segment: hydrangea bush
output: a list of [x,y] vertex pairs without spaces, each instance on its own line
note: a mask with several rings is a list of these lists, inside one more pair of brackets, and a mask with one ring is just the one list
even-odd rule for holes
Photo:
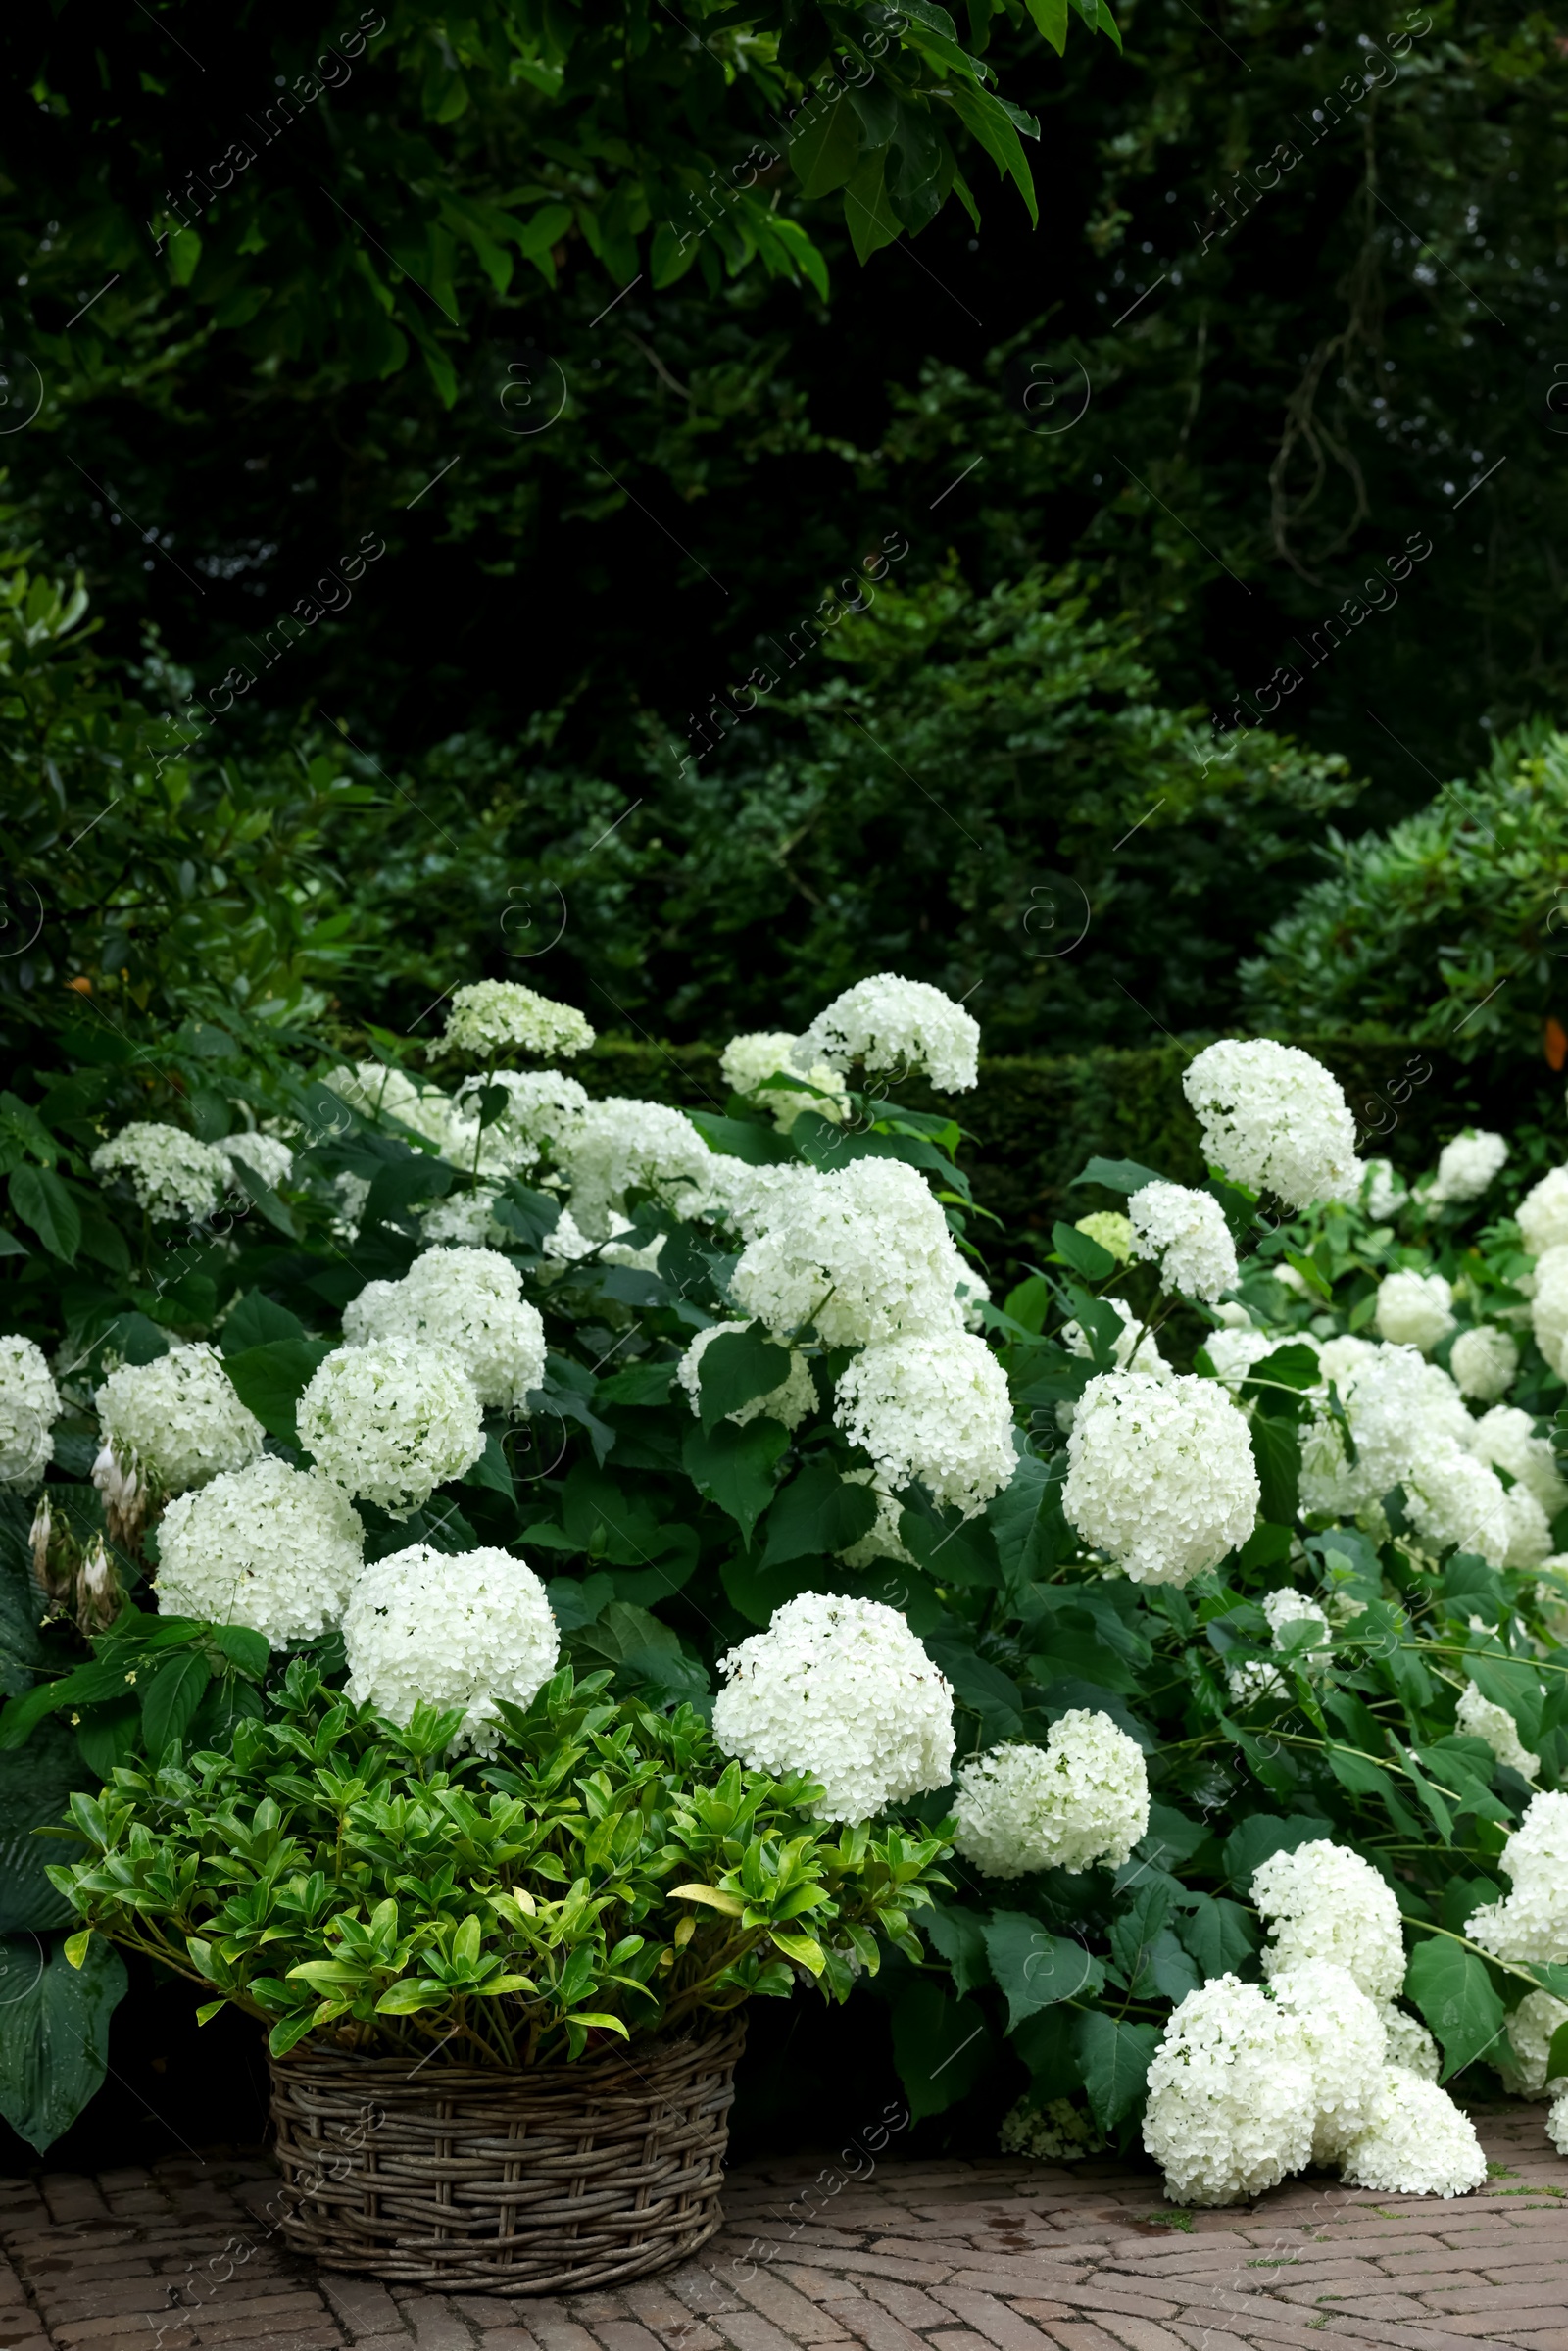
[[[678,1725],[690,1802],[764,1775],[806,1838],[862,1854],[896,1837],[927,1899],[881,1942],[858,1913],[787,1965],[884,2004],[913,2114],[988,2101],[1011,2147],[1147,2145],[1180,2202],[1226,2201],[1316,2161],[1380,2189],[1463,2194],[1481,2175],[1455,2085],[1564,2099],[1568,2047],[1568,1490],[1557,1455],[1568,1355],[1568,1167],[1511,1184],[1506,1138],[1458,1134],[1414,1183],[1360,1155],[1350,1105],[1311,1056],[1265,1040],[1227,1040],[1195,1055],[1184,1082],[1212,1168],[1199,1188],[1133,1161],[1090,1160],[1078,1218],[1009,1244],[972,1203],[956,1117],[900,1106],[903,1074],[959,1093],[975,1081],[976,1024],[929,986],[881,973],[831,1004],[804,1034],[736,1038],[722,1107],[591,1099],[574,1077],[514,1062],[591,1048],[586,1022],[505,981],[464,993],[431,1058],[272,1055],[195,1099],[107,1075],[14,1121],[12,1336],[0,1348],[0,1527],[6,1536],[0,1750],[77,1754],[92,1858],[60,1866],[16,1923],[59,1930],[61,1895],[294,2033],[339,2027],[325,1976],[392,1889],[367,1846],[356,1926],[297,1930],[313,2004],[207,1972],[217,1915],[131,1900],[126,1870],[232,1807],[318,1718],[349,1740],[421,1741],[455,1789],[516,1793],[517,1742],[570,1673],[591,1678],[656,1746]],[[495,2056],[572,2053],[570,2019],[497,1991]],[[408,1913],[447,1966],[458,1921],[432,1902]],[[414,2011],[351,2006],[357,2044]]]

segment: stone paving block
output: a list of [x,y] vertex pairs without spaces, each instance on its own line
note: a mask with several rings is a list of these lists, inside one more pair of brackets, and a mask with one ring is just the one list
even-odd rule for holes
[[472,2336],[469,2327],[454,2307],[451,2297],[424,2291],[400,2300],[403,2321],[413,2335],[418,2351],[472,2351]]
[[736,2265],[726,2278],[735,2293],[801,2344],[845,2340],[845,2328],[821,2310],[817,2303],[777,2275],[760,2268],[748,2277],[746,2265]]
[[997,2347],[997,2351],[1040,2351],[1045,2338],[1037,2327],[1004,2301],[986,2292],[944,2285],[935,2289],[935,2297],[966,2323],[969,2328]]
[[404,2331],[402,2316],[383,2283],[377,2280],[348,2273],[318,2272],[316,2279],[330,2308],[352,2338]]
[[543,2351],[595,2351],[593,2337],[575,2321],[569,2318],[561,2302],[549,2297],[530,2298],[527,2305],[527,2326]]

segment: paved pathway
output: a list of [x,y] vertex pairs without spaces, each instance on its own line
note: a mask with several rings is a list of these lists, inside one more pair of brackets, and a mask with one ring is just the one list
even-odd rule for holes
[[1568,2167],[1550,2151],[1538,2106],[1477,2118],[1494,2172],[1486,2189],[1459,2201],[1377,2196],[1311,2175],[1239,2209],[1171,2218],[1153,2173],[1102,2164],[1067,2170],[1020,2161],[885,2163],[850,2156],[736,2169],[726,2187],[727,2228],[693,2261],[658,2279],[557,2301],[447,2296],[315,2272],[282,2251],[268,2212],[275,2178],[263,2158],[223,2152],[93,2178],[60,2175],[0,2184],[0,2351],[273,2351],[368,2344],[371,2351],[1307,2351],[1330,2342],[1376,2344],[1396,2351],[1469,2351],[1494,2342],[1523,2351],[1568,2351]]

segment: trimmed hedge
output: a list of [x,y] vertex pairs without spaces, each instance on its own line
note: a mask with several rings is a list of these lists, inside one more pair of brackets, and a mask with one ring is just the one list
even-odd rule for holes
[[[1135,1157],[1176,1180],[1196,1182],[1203,1176],[1197,1126],[1181,1089],[1181,1072],[1203,1041],[1129,1049],[1099,1048],[1062,1057],[982,1056],[976,1091],[963,1097],[938,1097],[914,1082],[899,1089],[901,1101],[955,1115],[971,1139],[963,1156],[978,1200],[1009,1230],[1048,1229],[1056,1217],[1075,1218],[1094,1206],[1121,1204],[1091,1189],[1068,1190],[1091,1154]],[[1563,1084],[1544,1075],[1540,1083],[1406,1040],[1378,1042],[1332,1037],[1298,1040],[1336,1073],[1363,1128],[1362,1153],[1387,1156],[1409,1174],[1429,1165],[1443,1143],[1468,1124],[1516,1133],[1522,1125],[1560,1123]],[[716,1045],[603,1037],[575,1073],[594,1096],[624,1094],[685,1106],[725,1102]]]

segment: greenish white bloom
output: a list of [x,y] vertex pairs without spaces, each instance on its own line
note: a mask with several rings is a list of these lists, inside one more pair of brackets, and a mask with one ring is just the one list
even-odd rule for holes
[[934,1337],[908,1336],[866,1348],[850,1362],[838,1381],[834,1418],[844,1435],[870,1454],[879,1483],[899,1491],[918,1480],[939,1505],[956,1507],[968,1518],[1010,1482],[1016,1467],[1011,1405],[1004,1372],[992,1350],[976,1335],[951,1330]]
[[474,1247],[426,1249],[399,1282],[373,1281],[343,1310],[344,1339],[356,1346],[394,1338],[447,1348],[466,1372],[483,1406],[520,1414],[527,1410],[527,1396],[543,1387],[547,1347],[539,1311],[522,1298],[522,1278],[517,1266],[491,1249]]
[[339,1620],[363,1561],[363,1524],[341,1489],[318,1475],[297,1471],[277,1458],[264,1457],[171,1501],[159,1529],[160,1560],[156,1584],[161,1613],[261,1632],[274,1650],[316,1638]]
[[1163,1181],[1145,1185],[1129,1199],[1128,1215],[1136,1240],[1138,1259],[1158,1259],[1162,1288],[1211,1304],[1239,1279],[1235,1246],[1219,1202],[1210,1194]]
[[1568,1963],[1568,1792],[1539,1792],[1529,1805],[1518,1828],[1507,1837],[1496,1865],[1512,1888],[1501,1901],[1482,1907],[1471,1915],[1464,1930],[1469,1938],[1498,1959],[1517,1965]]
[[1509,1156],[1507,1142],[1497,1133],[1483,1131],[1453,1138],[1444,1148],[1440,1155],[1436,1178],[1426,1195],[1429,1204],[1464,1204],[1482,1197]]
[[712,1730],[720,1750],[772,1775],[807,1773],[823,1787],[816,1817],[853,1823],[868,1819],[888,1805],[946,1785],[951,1776],[954,1739],[952,1693],[949,1685],[897,1611],[870,1600],[807,1592],[778,1608],[765,1632],[752,1636],[718,1661],[725,1684],[714,1702]]
[[92,1152],[89,1165],[100,1176],[125,1175],[139,1206],[155,1221],[201,1220],[213,1215],[231,1182],[229,1163],[223,1153],[177,1127],[162,1122],[132,1121]]
[[1462,1396],[1490,1403],[1505,1395],[1517,1372],[1519,1357],[1517,1345],[1511,1335],[1497,1325],[1489,1323],[1460,1331],[1449,1353],[1449,1370]]
[[1047,1734],[1047,1745],[1002,1744],[960,1765],[954,1810],[956,1848],[990,1878],[1012,1879],[1056,1866],[1075,1875],[1096,1864],[1120,1868],[1148,1829],[1150,1806],[1147,1766],[1138,1744],[1102,1712],[1075,1708],[1062,1715]]
[[0,1336],[0,1484],[29,1493],[41,1480],[53,1456],[52,1426],[63,1405],[44,1354],[33,1341],[16,1333]]
[[1550,1169],[1524,1197],[1514,1212],[1525,1249],[1539,1260],[1550,1249],[1568,1244],[1568,1164]]
[[1247,1540],[1256,1522],[1259,1489],[1247,1421],[1219,1385],[1192,1377],[1159,1379],[1142,1371],[1101,1373],[1088,1383],[1068,1437],[1069,1468],[1061,1494],[1065,1515],[1087,1544],[1109,1555],[1134,1582],[1183,1584],[1210,1568]]
[[573,1007],[546,998],[518,982],[484,980],[459,988],[453,995],[441,1042],[442,1050],[492,1060],[503,1053],[518,1051],[549,1058],[579,1053],[594,1044],[596,1032],[582,1014]]
[[1426,1354],[1454,1329],[1450,1284],[1438,1273],[1424,1274],[1411,1269],[1400,1269],[1389,1274],[1379,1286],[1376,1298],[1375,1321],[1380,1337],[1392,1344],[1413,1346]]
[[1127,1215],[1116,1211],[1095,1211],[1077,1220],[1073,1229],[1094,1241],[1124,1265],[1137,1260],[1136,1241],[1131,1221]]
[[479,1399],[462,1361],[446,1347],[391,1338],[361,1346],[343,1346],[327,1356],[313,1374],[298,1404],[296,1418],[301,1443],[322,1474],[360,1499],[370,1500],[399,1518],[423,1505],[437,1486],[460,1477],[484,1451]]
[[1319,2165],[1338,2161],[1369,2126],[1386,2057],[1388,2035],[1381,2012],[1343,1966],[1325,1959],[1303,1959],[1272,1976],[1273,1994],[1280,2006],[1298,2019],[1313,2080],[1314,2117],[1311,2160]]
[[241,1129],[223,1138],[218,1149],[230,1165],[231,1174],[236,1163],[246,1169],[260,1182],[274,1189],[287,1180],[292,1170],[293,1154],[287,1143],[272,1135]]
[[925,1073],[938,1091],[970,1090],[978,1081],[979,1023],[956,1003],[932,985],[886,972],[858,981],[822,1010],[793,1046],[793,1065],[804,1073],[820,1061],[841,1072],[858,1060],[868,1072]]
[[406,1727],[419,1703],[464,1709],[465,1720],[454,1745],[489,1754],[499,1744],[499,1702],[527,1707],[555,1671],[560,1651],[559,1634],[544,1587],[529,1565],[501,1548],[485,1547],[454,1555],[417,1543],[366,1567],[354,1588],[343,1621],[351,1701],[370,1704],[391,1722]]
[[1142,2144],[1165,2172],[1164,2194],[1171,2203],[1211,2207],[1258,2194],[1310,2161],[1317,2105],[1312,2068],[1298,2021],[1266,1990],[1227,1973],[1189,1993],[1168,2019],[1149,2072]]
[[1470,2120],[1436,2082],[1393,2064],[1384,2069],[1373,2098],[1368,2129],[1347,2149],[1341,2173],[1347,2183],[1384,2193],[1420,2193],[1451,2198],[1484,2185],[1488,2166]]
[[1380,2006],[1395,1998],[1402,1985],[1405,1964],[1397,1901],[1391,1887],[1371,1865],[1348,1848],[1323,1838],[1272,1855],[1253,1873],[1251,1900],[1269,1924],[1272,1938],[1262,1953],[1263,1970],[1270,1979],[1312,1959],[1327,1959],[1348,1970],[1363,1992]]
[[135,1472],[143,1486],[163,1494],[175,1494],[208,1482],[221,1472],[240,1470],[262,1453],[266,1430],[238,1396],[217,1349],[205,1342],[181,1347],[144,1365],[121,1365],[101,1385],[95,1398],[106,1445],[121,1473]]
[[1364,1172],[1355,1156],[1355,1123],[1337,1079],[1318,1061],[1300,1050],[1266,1040],[1224,1040],[1197,1054],[1183,1075],[1183,1088],[1202,1126],[1205,1158],[1235,1182],[1256,1192],[1271,1191],[1298,1210],[1317,1201],[1353,1200]]
[[[849,1115],[849,1093],[839,1072],[824,1060],[800,1069],[791,1057],[798,1040],[789,1032],[757,1032],[733,1036],[720,1057],[720,1071],[732,1092],[744,1096],[770,1113],[779,1132],[788,1134],[801,1112],[811,1109],[836,1124]],[[815,1092],[766,1085],[768,1078],[802,1074]]]

